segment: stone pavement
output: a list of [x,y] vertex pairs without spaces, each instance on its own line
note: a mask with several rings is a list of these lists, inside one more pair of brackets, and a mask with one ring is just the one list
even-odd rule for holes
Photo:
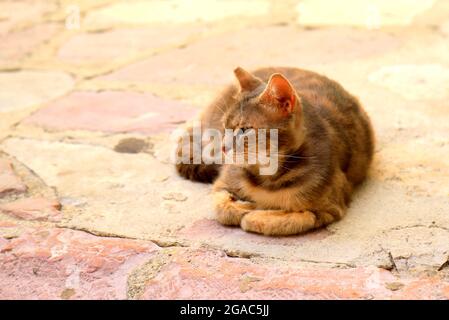
[[[0,298],[96,299],[241,298],[325,299],[330,298],[370,299],[449,299],[449,0],[381,0],[347,1],[304,0],[272,1],[268,0],[122,1],[109,0],[37,1],[1,1],[0,6]],[[346,218],[322,230],[295,237],[269,238],[218,225],[211,208],[210,186],[190,182],[177,177],[169,160],[171,131],[200,110],[226,82],[233,81],[232,69],[282,65],[311,69],[335,79],[359,98],[373,120],[377,136],[375,161],[367,182],[358,190]]]

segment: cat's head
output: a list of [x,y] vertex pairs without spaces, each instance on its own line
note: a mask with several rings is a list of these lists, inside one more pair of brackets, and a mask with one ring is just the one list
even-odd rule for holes
[[[249,72],[239,67],[234,70],[235,75],[238,81],[239,89],[233,97],[231,102],[226,111],[222,117],[222,124],[224,129],[233,130],[235,135],[256,134],[257,140],[256,146],[259,146],[259,139],[263,137],[261,129],[265,129],[266,134],[265,138],[267,142],[265,151],[270,155],[270,145],[276,144],[276,152],[283,154],[296,150],[300,145],[302,137],[302,108],[301,101],[294,88],[286,77],[279,73],[275,73],[271,75],[267,83],[263,81]],[[260,153],[259,147],[252,149],[248,148],[247,141],[243,152],[247,160],[248,154],[252,155]],[[275,142],[270,135],[270,130],[276,130],[277,135]],[[238,150],[234,147],[234,153],[242,153],[242,149]],[[225,148],[229,142],[224,142]]]

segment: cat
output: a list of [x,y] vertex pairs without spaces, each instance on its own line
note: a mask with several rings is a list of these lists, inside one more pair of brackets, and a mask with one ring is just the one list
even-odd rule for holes
[[[294,235],[325,226],[344,217],[353,189],[365,179],[373,156],[374,134],[370,120],[358,101],[338,83],[314,72],[291,67],[261,68],[251,73],[239,67],[234,72],[238,82],[228,86],[201,114],[201,127],[223,131],[227,129],[278,129],[277,149],[278,169],[273,175],[260,175],[258,164],[177,163],[176,168],[181,176],[194,181],[213,182],[212,192],[216,217],[221,224],[239,226],[245,231],[274,236]],[[180,156],[183,143],[179,142],[177,151]],[[190,139],[192,143],[192,127],[188,127]]]

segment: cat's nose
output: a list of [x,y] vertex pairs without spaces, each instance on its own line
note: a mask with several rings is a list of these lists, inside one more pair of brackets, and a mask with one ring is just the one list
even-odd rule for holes
[[226,145],[223,145],[222,148],[222,152],[225,153],[227,152],[226,147]]

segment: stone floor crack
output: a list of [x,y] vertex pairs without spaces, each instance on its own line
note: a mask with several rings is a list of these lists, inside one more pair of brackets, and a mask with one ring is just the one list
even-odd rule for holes
[[446,261],[437,269],[437,271],[441,271],[446,268],[449,268],[449,256]]
[[147,238],[139,237],[132,237],[124,235],[120,235],[113,233],[104,232],[104,231],[93,230],[81,227],[69,226],[59,223],[61,224],[56,224],[57,227],[67,229],[86,232],[87,233],[98,237],[111,238],[116,238],[142,241],[151,242],[161,248],[169,248],[176,247],[183,248],[190,247],[189,245],[176,241],[164,240]]

